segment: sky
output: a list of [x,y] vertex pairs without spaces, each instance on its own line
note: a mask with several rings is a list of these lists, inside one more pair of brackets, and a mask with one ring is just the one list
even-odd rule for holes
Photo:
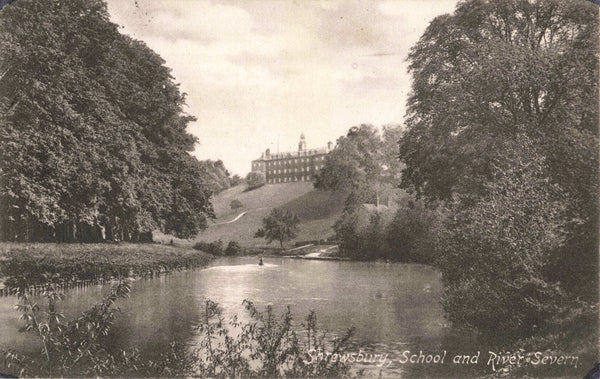
[[387,0],[381,1],[265,0],[210,1],[198,0],[108,0],[108,8],[112,21],[119,25],[121,32],[144,42],[164,59],[181,91],[187,93],[185,112],[198,118],[187,129],[200,140],[193,154],[200,159],[221,159],[231,173],[243,176],[250,171],[251,160],[259,157],[267,147],[272,152],[296,151],[300,134],[305,133],[308,149],[321,147],[347,133],[350,127],[366,123],[378,126],[402,123],[411,82],[406,60],[411,46],[415,43],[436,16],[454,11],[456,0]]

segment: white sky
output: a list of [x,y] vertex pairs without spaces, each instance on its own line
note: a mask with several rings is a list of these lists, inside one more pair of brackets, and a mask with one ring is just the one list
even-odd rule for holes
[[199,159],[222,159],[230,172],[244,176],[250,169],[250,162],[269,146],[274,153],[279,140],[279,151],[296,150],[300,133],[305,132],[308,148],[321,147],[345,134],[351,126],[368,123],[378,126],[402,122],[410,83],[405,60],[411,45],[415,44],[433,17],[453,11],[457,0],[320,1],[316,0],[248,0],[226,1],[176,0],[108,0],[112,21],[122,26],[121,32],[143,41],[164,59],[183,92],[188,94],[186,112],[197,117],[197,121],[187,129],[201,140],[194,153]]

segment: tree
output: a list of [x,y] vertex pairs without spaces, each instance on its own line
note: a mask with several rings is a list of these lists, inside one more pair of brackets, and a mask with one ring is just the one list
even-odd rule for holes
[[407,195],[399,201],[399,206],[392,221],[390,222],[385,231],[385,238],[390,250],[390,256],[395,259],[405,262],[412,262],[428,264],[434,263],[435,245],[432,237],[433,233],[432,229],[437,218],[436,209],[432,210],[427,207],[424,201],[415,199]]
[[273,241],[279,241],[281,249],[284,249],[284,243],[296,237],[300,220],[297,215],[289,211],[284,211],[275,207],[266,218],[262,219],[263,227],[258,230],[255,235],[255,238],[265,238],[269,244]]
[[393,212],[391,209],[378,209],[369,204],[365,204],[344,212],[334,225],[335,237],[339,242],[340,251],[343,255],[360,260],[372,260],[382,258],[391,258],[390,253],[385,235],[387,228],[392,220]]
[[565,195],[557,184],[548,185],[548,178],[543,157],[534,151],[531,143],[525,138],[503,145],[506,155],[505,159],[494,162],[494,180],[485,184],[486,194],[474,203],[472,198],[462,198],[469,195],[455,195],[449,207],[449,215],[439,237],[440,246],[437,265],[442,273],[445,286],[443,304],[451,321],[457,324],[478,330],[490,336],[501,334],[504,340],[532,335],[541,330],[549,329],[552,318],[565,313],[571,306],[575,309],[576,301],[568,298],[559,283],[548,276],[548,264],[556,259],[555,251],[563,244],[565,236]]
[[246,182],[248,187],[247,190],[249,190],[257,188],[262,186],[265,185],[266,181],[265,175],[261,172],[250,172],[246,177]]
[[214,193],[218,193],[234,185],[231,182],[230,174],[226,168],[221,160],[214,161],[210,160],[206,160],[201,162],[205,171],[204,176],[206,182],[210,189]]
[[[473,205],[488,196],[489,186],[496,179],[495,162],[504,160],[506,142],[528,139],[533,147],[532,153],[542,156],[548,177],[547,188],[557,185],[566,193],[564,200],[567,208],[564,214],[566,234],[562,248],[554,251],[561,263],[549,271],[577,296],[597,300],[597,270],[590,267],[589,262],[596,260],[598,248],[598,89],[598,12],[595,5],[584,1],[564,1],[470,0],[459,3],[453,15],[438,16],[429,26],[417,44],[413,46],[408,58],[413,79],[412,92],[408,102],[406,129],[400,144],[400,158],[406,165],[402,172],[402,186],[427,199],[447,201],[460,194],[464,206]],[[566,280],[576,273],[578,280]],[[585,289],[575,283],[588,283]]]
[[[523,132],[533,139],[540,152],[550,160],[552,179],[566,188],[573,187],[573,167],[585,187],[572,192],[577,197],[595,198],[597,187],[598,98],[597,94],[598,72],[598,12],[593,4],[579,1],[537,1],[471,0],[459,4],[454,14],[441,16],[434,20],[409,55],[409,69],[413,76],[412,94],[408,102],[407,129],[400,147],[400,157],[407,164],[403,174],[403,185],[431,198],[447,199],[456,190],[478,191],[491,174],[490,162],[498,152],[494,143],[500,139],[512,139]],[[582,154],[573,156],[574,148]]]
[[238,254],[241,250],[241,248],[240,244],[236,241],[231,241],[230,240],[224,252],[225,256],[234,256]]
[[352,206],[364,203],[379,204],[381,196],[385,191],[396,185],[399,178],[399,163],[397,157],[397,141],[401,132],[398,126],[388,126],[384,128],[384,140],[380,135],[377,129],[371,125],[364,124],[358,127],[351,127],[346,136],[339,137],[333,151],[327,157],[324,166],[316,177],[315,189],[342,191],[349,193],[348,202]]
[[242,183],[243,181],[243,180],[238,174],[234,174],[231,178],[230,183],[231,187],[236,186]]
[[205,168],[190,154],[197,140],[185,130],[194,117],[182,113],[185,99],[161,58],[144,44],[119,33],[118,26],[110,22],[105,2],[98,0],[75,0],[63,2],[15,1],[1,9],[0,18],[0,238],[6,240],[31,241],[100,241],[105,239],[136,240],[156,229],[183,237],[193,236],[206,225],[206,218],[214,216],[210,202],[211,189]]
[[239,209],[243,207],[243,205],[240,200],[235,199],[233,200],[232,200],[230,204],[230,208],[235,211],[235,210]]

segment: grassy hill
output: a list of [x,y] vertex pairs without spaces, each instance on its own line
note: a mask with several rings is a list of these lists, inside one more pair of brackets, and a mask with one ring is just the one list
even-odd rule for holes
[[[301,220],[298,236],[294,241],[324,239],[331,236],[333,232],[331,228],[341,213],[343,207],[344,195],[314,190],[312,183],[302,182],[295,183],[271,184],[246,192],[244,186],[237,186],[224,191],[216,196],[213,203],[217,219],[210,224],[209,228],[198,235],[195,240],[209,242],[220,239],[226,244],[231,240],[235,240],[245,247],[265,246],[267,242],[263,239],[253,238],[256,231],[262,224],[262,219],[269,213],[272,208],[279,207],[297,213]],[[235,211],[229,207],[232,200],[239,200],[243,206]]]

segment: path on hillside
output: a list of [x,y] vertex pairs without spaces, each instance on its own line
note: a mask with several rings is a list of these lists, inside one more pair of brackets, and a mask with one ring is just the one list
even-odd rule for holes
[[258,208],[250,210],[245,211],[241,213],[233,219],[229,221],[218,223],[214,224],[214,226],[218,225],[222,225],[229,224],[233,223],[237,221],[247,213],[251,211],[256,211],[266,209],[269,207],[261,207],[263,208]]

